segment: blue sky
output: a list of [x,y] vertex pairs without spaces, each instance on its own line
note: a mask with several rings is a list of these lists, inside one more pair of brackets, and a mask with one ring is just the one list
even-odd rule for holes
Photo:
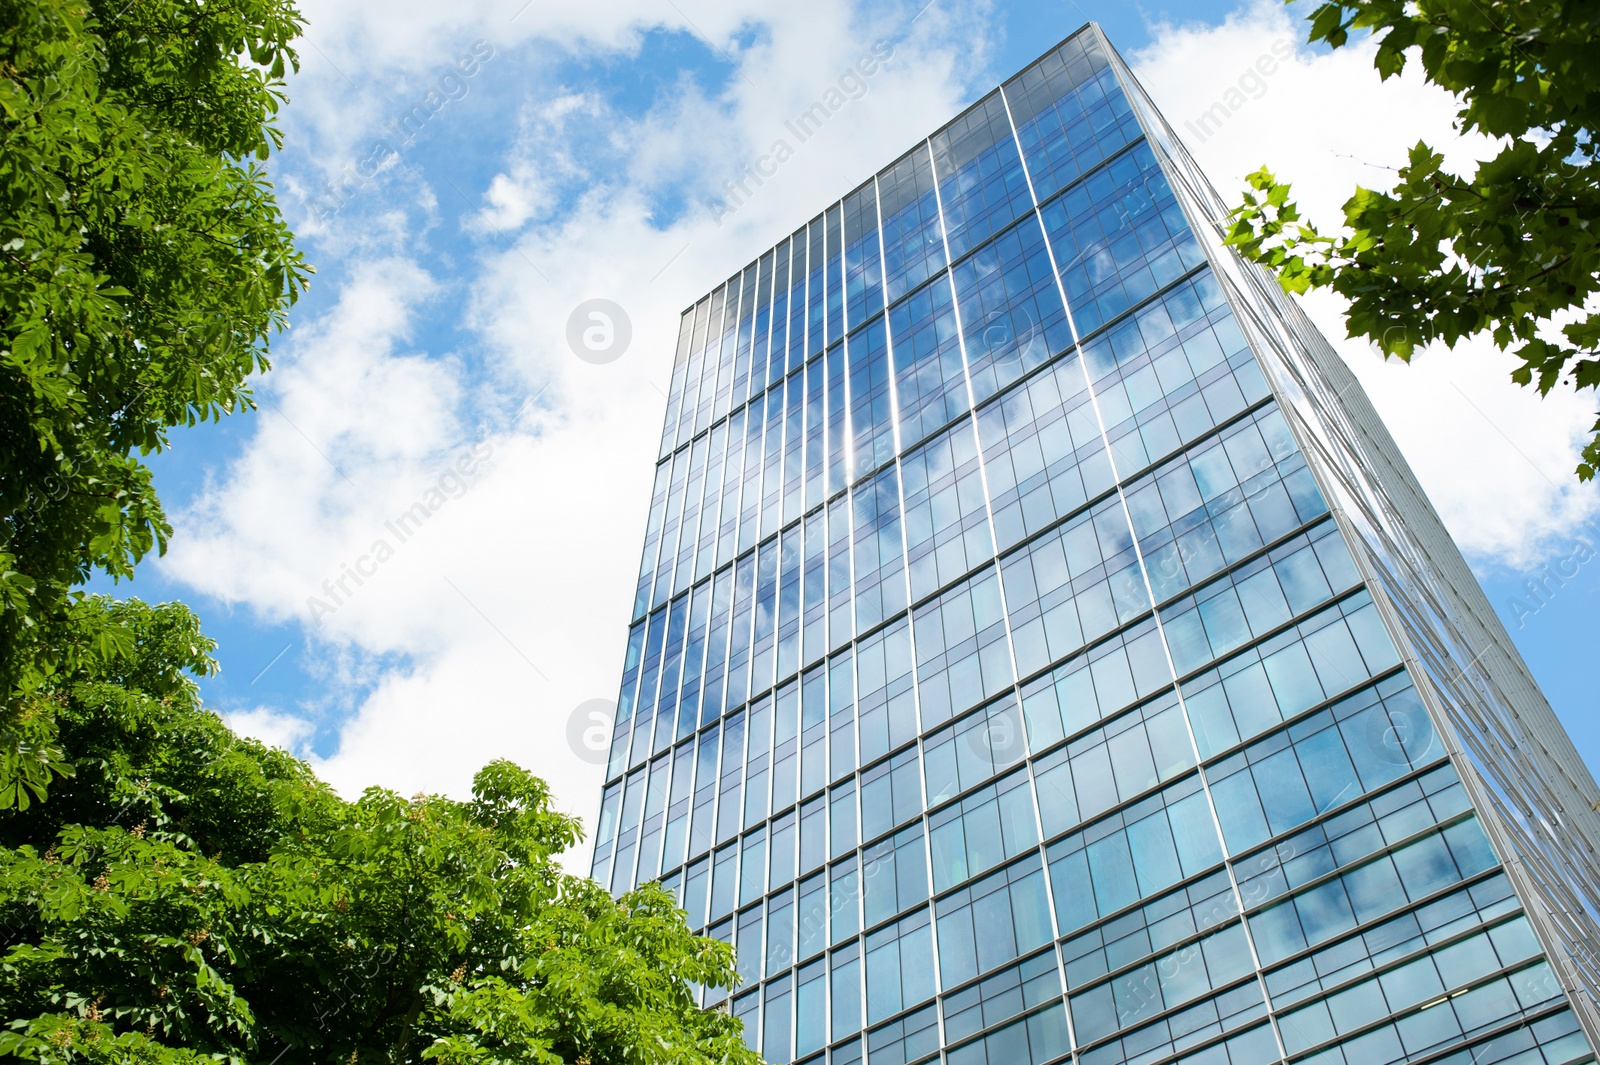
[[[1099,20],[1178,128],[1232,89],[1257,56],[1300,33],[1290,8],[1219,3],[906,3],[568,2],[356,3],[315,0],[284,123],[288,146],[271,164],[284,207],[318,273],[258,388],[260,410],[179,433],[152,465],[177,531],[170,551],[118,592],[191,602],[220,644],[221,675],[205,683],[206,698],[237,727],[305,754],[346,793],[371,784],[462,793],[483,761],[508,756],[549,777],[566,809],[589,812],[599,775],[561,739],[575,706],[614,695],[678,310],[1086,20]],[[1591,665],[1580,647],[1600,616],[1600,563],[1563,563],[1596,529],[1600,498],[1569,475],[1592,401],[1562,394],[1542,404],[1505,383],[1508,366],[1487,349],[1428,354],[1413,368],[1383,365],[1359,344],[1342,345],[1587,759],[1600,765]],[[1229,200],[1242,175],[1265,161],[1296,181],[1307,205],[1327,218],[1357,181],[1375,183],[1420,135],[1463,161],[1482,148],[1451,136],[1449,102],[1408,78],[1380,86],[1365,53],[1318,54],[1302,48],[1219,129],[1189,145]],[[894,47],[879,74],[734,211],[718,200],[726,183],[879,39]],[[576,360],[562,340],[570,309],[591,297],[619,302],[634,332],[624,357],[601,367]],[[419,499],[438,499],[433,516],[330,612],[314,604]],[[1337,305],[1323,298],[1307,305],[1332,338],[1342,336]],[[1544,605],[1527,596],[1526,581],[1547,578],[1551,566]]]

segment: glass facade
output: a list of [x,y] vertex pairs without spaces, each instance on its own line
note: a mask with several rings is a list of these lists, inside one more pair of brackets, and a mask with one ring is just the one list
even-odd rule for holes
[[1592,1062],[1598,938],[1595,786],[1350,374],[1289,300],[1217,243],[1213,194],[1097,28],[1089,25],[730,278],[683,315],[596,839],[593,874],[617,894],[654,879],[674,890],[693,926],[735,945],[742,983],[730,997],[704,991],[704,1004],[743,1018],[748,1044],[776,1063],[1004,1065],[1313,1062],[1317,1064]]

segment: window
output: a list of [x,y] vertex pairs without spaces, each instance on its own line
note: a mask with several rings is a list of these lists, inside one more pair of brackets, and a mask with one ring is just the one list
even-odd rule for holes
[[1229,851],[1241,851],[1393,781],[1414,769],[1410,751],[1387,740],[1404,730],[1420,761],[1443,757],[1443,749],[1433,744],[1431,726],[1414,688],[1408,687],[1381,701],[1372,689],[1331,706],[1220,761],[1206,770]]
[[838,780],[853,773],[858,766],[856,740],[853,663],[850,651],[846,650],[830,661],[828,668],[829,709],[828,720],[831,779]]
[[978,410],[978,426],[997,545],[1004,549],[1074,512],[1115,482],[1079,356],[1069,353]]
[[1319,945],[1403,906],[1406,900],[1417,900],[1492,867],[1497,863],[1476,819],[1468,819],[1393,852],[1356,866],[1344,874],[1266,908],[1250,917],[1249,922],[1263,965],[1270,964],[1304,948]]
[[781,547],[778,539],[774,537],[757,548],[756,579],[750,673],[750,690],[753,695],[763,692],[772,685],[774,678],[775,650],[777,614],[777,590]]
[[918,688],[924,727],[935,725],[969,709],[1009,685],[1013,679],[999,578],[991,566],[917,611],[914,617]]
[[853,449],[850,481],[865,476],[892,459],[896,451],[890,388],[891,368],[888,349],[888,332],[885,320],[880,317],[850,334],[845,343],[849,366],[850,412]]
[[879,203],[883,216],[884,271],[888,302],[892,304],[945,266],[942,227],[940,223],[931,156],[927,147],[920,144],[902,159],[880,173],[877,180]]
[[940,1042],[936,1007],[929,1006],[867,1033],[868,1055],[874,1065],[912,1065],[937,1058]]
[[743,1023],[742,1038],[747,1047],[754,1051],[759,1045],[760,1019],[760,1009],[761,1001],[759,992],[752,992],[735,999],[731,1011],[732,1015]]
[[[1205,263],[1205,258],[1148,144],[1140,143],[1041,208],[1041,213],[1079,334],[1086,337],[1112,318],[1178,280],[1190,270]],[[1123,468],[1137,469],[1142,463]]]
[[1026,676],[1070,654],[1133,619],[1151,607],[1121,499],[1115,497],[1001,560],[1019,671]]
[[[1386,635],[1369,596],[1360,593],[1318,613],[1293,628],[1239,654],[1181,685],[1202,757],[1208,758],[1289,718],[1368,677],[1364,668],[1358,676],[1350,676],[1349,665],[1366,657],[1360,648],[1370,649],[1373,671],[1394,663],[1393,653],[1385,653]],[[1419,721],[1407,722],[1420,732],[1417,742],[1406,742],[1405,751],[1414,761],[1433,740],[1431,727]],[[1382,681],[1378,690],[1386,696],[1409,682],[1403,678]]]
[[[1257,558],[1162,611],[1162,621],[1180,676],[1244,645],[1317,606],[1357,583],[1358,577],[1334,525],[1330,522]],[[1329,648],[1328,668],[1349,678],[1340,687],[1347,687],[1372,674],[1372,667],[1363,668],[1361,656],[1350,650]],[[1378,669],[1398,660],[1385,633],[1361,633]]]
[[847,781],[831,789],[829,796],[829,811],[831,846],[830,857],[836,857],[854,849],[858,843],[856,802],[854,781]]
[[1044,749],[1067,736],[1071,736],[1171,683],[1172,675],[1155,621],[1149,618],[1023,686],[1022,699],[1028,737],[1035,749]]
[[725,693],[724,688],[729,626],[734,587],[734,569],[730,566],[724,568],[714,576],[709,640],[702,698],[701,723],[708,724],[723,715]]
[[663,848],[662,868],[669,869],[679,866],[684,860],[688,834],[695,747],[692,742],[679,745],[673,756],[672,778]]
[[[798,523],[782,535],[779,566],[778,607],[778,646],[776,676],[780,680],[791,677],[800,665],[801,597],[801,564],[803,556],[803,529]],[[798,413],[791,424],[798,425]]]
[[826,1027],[826,971],[823,961],[819,960],[800,969],[797,974],[796,991],[796,1031],[795,1051],[797,1055],[803,1055],[819,1049],[827,1042]]
[[802,679],[801,716],[801,767],[800,792],[802,796],[810,795],[821,789],[828,779],[826,766],[829,737],[826,686],[826,669],[820,665],[806,672]]
[[768,984],[765,990],[764,1027],[762,1035],[762,1056],[769,1065],[783,1065],[790,1060],[791,1014],[791,981],[787,975]]
[[1057,1060],[1070,1049],[1065,1012],[1059,1002],[1020,1021],[950,1051],[947,1056],[948,1065],[1037,1065]]
[[926,900],[928,896],[927,878],[922,825],[915,824],[865,850],[863,869],[863,900],[865,925],[870,928],[900,912]]
[[1006,84],[1004,91],[1037,195],[1044,199],[1139,135],[1139,127],[1096,38],[1080,33]]
[[777,693],[775,704],[774,737],[772,778],[773,786],[772,809],[779,813],[790,808],[796,800],[799,780],[799,727],[800,691],[798,683],[791,681]]
[[989,528],[975,428],[970,419],[965,419],[902,459],[902,486],[905,497],[907,553],[912,600],[919,600],[954,581],[994,555],[994,547]]
[[764,821],[769,814],[770,766],[772,731],[772,702],[770,697],[764,697],[753,705],[749,713],[748,748],[745,794],[744,827],[752,827]]
[[827,452],[827,494],[842,491],[849,483],[848,471],[850,464],[848,450],[850,444],[846,419],[846,364],[843,339],[832,339],[826,354],[826,390],[828,414],[828,424],[825,436]]
[[830,958],[830,977],[832,1008],[832,1039],[836,1040],[859,1031],[862,1027],[861,1018],[860,969],[859,948],[854,942],[833,952]]
[[900,921],[867,936],[865,954],[866,996],[866,1018],[869,1025],[934,996],[934,989],[931,929],[927,909],[921,909]]
[[882,266],[879,247],[877,189],[875,180],[870,179],[861,188],[846,197],[843,205],[845,288],[848,327],[853,328],[883,309]]
[[820,796],[801,806],[799,835],[800,843],[800,872],[805,873],[817,868],[827,859],[826,843],[827,827],[826,822],[827,806],[824,798]]
[[1007,696],[929,737],[924,743],[924,767],[928,805],[934,806],[997,775],[1015,765],[1026,756],[1020,709],[1014,697]]
[[[707,935],[722,942],[732,945],[734,941],[734,927],[732,919],[728,919],[713,925],[707,931]],[[710,1006],[727,998],[729,993],[727,988],[705,987],[706,1006]]]
[[1460,993],[1446,995],[1451,989],[1466,988],[1490,973],[1537,955],[1540,948],[1521,916],[1506,923],[1396,967],[1284,1015],[1281,1027],[1288,1052],[1295,1053],[1388,1016],[1402,1014],[1395,1023],[1353,1040],[1343,1060],[1381,1065],[1420,1053],[1562,995],[1545,961]]
[[792,810],[774,822],[772,829],[771,850],[771,873],[769,883],[778,886],[794,881],[796,874],[796,852],[797,822],[795,812]]
[[[1446,764],[1343,812],[1336,818],[1311,827],[1233,863],[1243,899],[1249,907],[1269,901],[1437,824],[1445,824],[1472,809],[1452,766]],[[1453,847],[1464,847],[1465,865],[1486,870],[1497,862],[1480,827],[1471,817],[1447,828]]]
[[1160,460],[1270,395],[1269,389],[1214,276],[1204,270],[1084,345],[1084,356],[1095,385],[1097,406],[1104,419],[1118,469],[1131,473]]
[[738,915],[735,945],[737,973],[743,986],[749,987],[760,981],[763,972],[762,965],[764,956],[763,927],[763,910],[758,906]]
[[957,1041],[996,1025],[1052,999],[1059,998],[1062,990],[1054,952],[1046,952],[945,997],[943,1002],[947,1039]]
[[621,783],[615,783],[608,786],[604,791],[596,835],[596,847],[608,845],[615,839],[621,795]]
[[[1254,975],[1244,925],[1234,922],[1177,950],[1154,959],[1107,982],[1074,994],[1069,1000],[1075,1028],[1081,1041],[1094,1041],[1211,992],[1238,979]],[[1253,998],[1259,1002],[1259,989]]]
[[[899,425],[902,449],[908,449],[968,409],[967,381],[954,312],[953,288],[946,274],[889,311],[889,328],[892,337]],[[943,250],[941,245],[935,253],[942,261]]]
[[1345,939],[1339,940],[1265,975],[1268,991],[1276,1007],[1281,1009],[1413,953],[1427,945],[1439,943],[1477,925],[1516,911],[1521,907],[1504,873],[1497,873],[1418,908],[1373,925]]
[[1179,775],[1196,764],[1186,722],[1175,696],[1169,692],[1034,762],[1044,833],[1049,838]]
[[766,972],[770,974],[782,972],[793,963],[795,956],[795,928],[796,918],[793,889],[786,889],[773,896],[768,904],[766,960]]
[[739,903],[742,906],[763,896],[767,887],[765,878],[767,858],[765,829],[759,829],[744,838],[742,845]]
[[865,632],[907,607],[897,467],[891,465],[867,482],[856,487],[850,497],[852,508],[855,617],[855,633]]
[[1071,344],[1071,334],[1040,223],[1031,215],[954,267],[953,271],[971,384],[976,401],[982,402]]
[[1030,192],[1001,92],[997,90],[930,139],[950,254],[958,259],[1032,208]]
[[[1082,1065],[1122,1065],[1136,1055],[1143,1060],[1153,1060],[1195,1045],[1218,1034],[1243,1028],[1266,1015],[1259,985],[1253,980],[1179,1010],[1157,1021],[1135,1029],[1078,1055]],[[1254,1065],[1282,1060],[1270,1026],[1260,1025],[1207,1048],[1204,1054],[1182,1059],[1212,1065]],[[1088,995],[1072,1003],[1075,1024],[1081,1011],[1094,1032],[1109,1031],[1106,1025],[1115,1025],[1114,1006],[1109,995],[1104,994],[1093,1000]],[[1093,1017],[1090,1010],[1095,1003],[1107,1013]]]
[[1157,602],[1165,600],[1328,511],[1280,410],[1271,405],[1195,446],[1131,484],[1124,493]]
[[830,867],[829,896],[830,922],[830,944],[837,944],[856,935],[860,929],[859,902],[861,891],[860,877],[856,858],[853,856]]
[[797,958],[806,960],[826,946],[829,903],[826,877],[820,873],[800,883],[798,891],[797,924],[798,945]]
[[914,738],[918,731],[916,707],[913,692],[913,674],[909,622],[902,618],[857,645],[855,658],[858,668],[861,761],[871,761]]
[[735,907],[739,851],[737,844],[729,844],[716,852],[713,863],[711,899],[711,920],[717,920],[729,914]]
[[941,974],[944,986],[952,986],[1006,963],[1050,941],[1051,933],[1043,872],[1038,857],[1032,857],[993,874],[937,902],[936,909]]
[[1080,928],[1200,872],[1222,860],[1222,850],[1198,776],[1191,776],[1052,845],[1047,852],[1059,927],[1063,933]]
[[996,866],[1036,846],[1038,842],[1032,790],[1027,769],[1021,769],[1005,778],[932,815],[928,821],[935,891],[942,891]]
[[687,922],[690,929],[697,930],[705,925],[707,918],[706,908],[708,899],[710,872],[709,860],[703,858],[688,867],[685,877],[682,904],[687,914]]
[[920,769],[917,749],[913,747],[866,771],[861,777],[862,833],[865,839],[875,839],[891,829],[919,815],[922,811]]
[[719,798],[717,808],[716,840],[720,842],[732,838],[741,826],[741,794],[743,779],[744,745],[744,722],[742,713],[731,716],[724,725],[722,740],[722,773],[718,782]]

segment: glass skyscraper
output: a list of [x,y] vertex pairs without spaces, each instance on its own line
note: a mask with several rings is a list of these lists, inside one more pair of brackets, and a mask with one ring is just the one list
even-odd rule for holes
[[743,985],[704,1004],[743,1017],[748,1041],[772,1063],[1009,1065],[1059,1062],[1527,1065],[1590,1061],[1600,1029],[1596,786],[1354,378],[1293,302],[1219,244],[1221,204],[1097,27],[1087,26],[731,277],[683,314],[592,866],[615,893],[656,878],[675,891],[693,926],[735,944]]

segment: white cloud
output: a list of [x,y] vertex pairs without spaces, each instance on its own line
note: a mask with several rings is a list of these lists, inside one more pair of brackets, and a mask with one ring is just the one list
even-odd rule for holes
[[299,755],[313,733],[314,725],[308,720],[267,707],[259,707],[254,709],[226,712],[221,715],[225,723],[236,733],[256,739],[266,744]]
[[[280,349],[256,432],[181,515],[166,571],[189,586],[272,619],[300,618],[327,684],[323,705],[237,711],[239,727],[282,744],[306,744],[308,723],[355,698],[331,756],[313,760],[322,775],[348,795],[376,782],[402,791],[465,792],[472,772],[493,757],[509,757],[549,780],[563,808],[587,816],[597,803],[600,772],[567,747],[567,718],[583,701],[615,697],[680,310],[795,226],[955,111],[965,91],[955,75],[960,21],[925,20],[855,98],[720,227],[707,209],[723,180],[782,135],[783,120],[819,97],[878,35],[839,3],[778,13],[733,5],[690,15],[722,47],[733,26],[761,24],[742,54],[742,75],[716,97],[683,80],[639,118],[619,114],[603,99],[531,80],[515,138],[507,145],[486,131],[487,166],[462,236],[438,227],[425,178],[406,163],[316,232],[340,278],[337,302],[316,318],[302,318]],[[579,302],[598,296],[619,302],[631,319],[634,339],[620,360],[600,367],[578,360],[565,344],[566,317]],[[447,496],[402,543],[392,527],[474,440],[491,452],[459,495]],[[342,112],[333,77],[302,78],[295,106],[349,132],[366,119]],[[412,28],[379,32],[365,62],[397,77],[423,50]],[[604,10],[583,33],[625,55],[650,17]],[[344,10],[315,24],[326,52],[364,16]],[[421,338],[463,328],[470,358],[430,349]],[[470,30],[471,8],[445,32],[434,4],[415,13],[440,38]],[[507,79],[538,59],[506,47],[494,59]],[[653,204],[665,194],[687,205],[669,226],[656,223]]]
[[[1304,211],[1329,226],[1343,217],[1339,209],[1356,184],[1383,188],[1419,138],[1446,155],[1447,165],[1465,170],[1491,146],[1481,138],[1458,138],[1450,126],[1456,105],[1449,95],[1425,84],[1413,64],[1402,77],[1383,83],[1372,68],[1370,43],[1318,55],[1299,47],[1288,62],[1279,61],[1304,28],[1279,4],[1263,3],[1237,13],[1220,26],[1163,27],[1149,48],[1131,58],[1135,72],[1228,203],[1239,202],[1246,174],[1265,164],[1291,183]],[[1521,567],[1538,562],[1600,511],[1600,492],[1578,484],[1572,472],[1594,417],[1594,398],[1562,387],[1545,399],[1508,381],[1516,361],[1483,339],[1421,354],[1411,365],[1382,361],[1364,342],[1345,339],[1341,300],[1322,292],[1306,300],[1307,310],[1357,374],[1458,544],[1475,564]]]

